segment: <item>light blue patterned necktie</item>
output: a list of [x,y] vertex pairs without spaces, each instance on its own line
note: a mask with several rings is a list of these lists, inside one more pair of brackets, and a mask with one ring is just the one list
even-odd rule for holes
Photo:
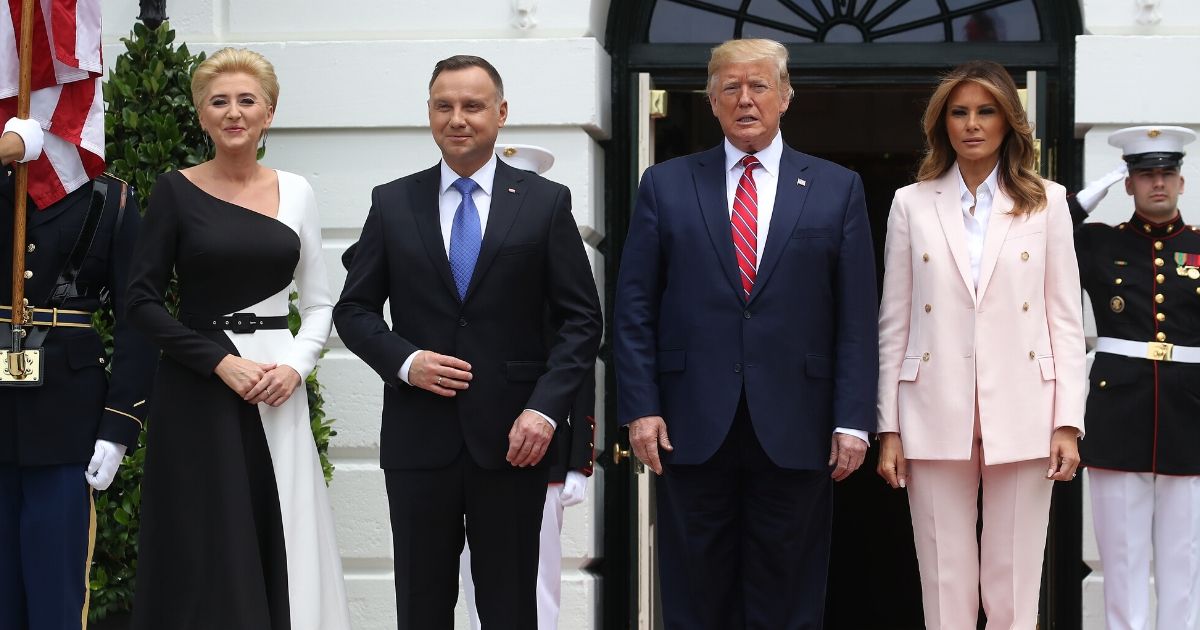
[[472,198],[472,192],[480,186],[469,178],[460,178],[451,185],[461,194],[462,199],[455,212],[452,224],[448,258],[460,301],[465,298],[481,247],[482,235],[480,216]]

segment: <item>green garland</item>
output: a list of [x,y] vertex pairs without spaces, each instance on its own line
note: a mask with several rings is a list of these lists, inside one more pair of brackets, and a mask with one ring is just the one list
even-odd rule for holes
[[[121,39],[126,47],[102,88],[106,104],[105,125],[109,173],[132,184],[143,212],[158,174],[199,164],[210,156],[205,136],[199,125],[190,92],[191,75],[205,54],[190,54],[185,43],[174,47],[175,32],[165,23],[153,30],[137,22],[130,37]],[[97,529],[90,584],[91,600],[88,620],[95,622],[132,609],[137,560],[137,545],[146,431],[141,432],[136,449],[128,453],[110,489],[96,495]],[[325,418],[321,389],[315,368],[306,378],[311,427],[327,484],[334,470],[327,457],[329,441],[337,433],[332,428],[333,420]],[[94,322],[111,357],[113,318],[111,312],[98,313]],[[294,335],[301,321],[294,303],[289,310],[289,325]],[[168,306],[173,312],[178,302],[174,280],[167,292]]]

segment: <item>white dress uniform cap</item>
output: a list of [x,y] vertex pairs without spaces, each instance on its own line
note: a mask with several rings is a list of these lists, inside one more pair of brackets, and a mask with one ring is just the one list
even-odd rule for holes
[[540,175],[550,169],[554,162],[554,156],[549,150],[532,145],[516,144],[498,144],[495,149],[497,156],[513,167],[523,170],[531,171]]
[[1124,159],[1131,169],[1144,169],[1160,167],[1178,167],[1184,154],[1183,146],[1195,140],[1198,134],[1188,128],[1176,126],[1135,126],[1114,131],[1108,138],[1108,143],[1113,146],[1122,149]]

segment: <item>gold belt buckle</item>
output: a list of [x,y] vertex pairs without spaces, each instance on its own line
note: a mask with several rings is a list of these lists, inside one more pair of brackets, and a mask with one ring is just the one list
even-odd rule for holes
[[1148,342],[1146,358],[1151,360],[1160,361],[1172,361],[1173,344],[1164,342]]

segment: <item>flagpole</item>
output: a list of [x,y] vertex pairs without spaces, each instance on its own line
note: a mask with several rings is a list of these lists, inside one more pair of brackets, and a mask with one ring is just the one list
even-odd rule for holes
[[[15,175],[12,282],[11,316],[13,337],[12,346],[13,353],[19,353],[24,333],[23,326],[30,323],[31,311],[26,309],[24,296],[25,252],[28,175],[27,164],[19,162],[15,164]],[[17,118],[29,119],[30,109],[33,13],[34,0],[22,0],[21,23],[19,49],[19,86],[17,106]],[[10,368],[17,367],[23,374],[24,366],[11,365],[14,357],[10,355]]]

